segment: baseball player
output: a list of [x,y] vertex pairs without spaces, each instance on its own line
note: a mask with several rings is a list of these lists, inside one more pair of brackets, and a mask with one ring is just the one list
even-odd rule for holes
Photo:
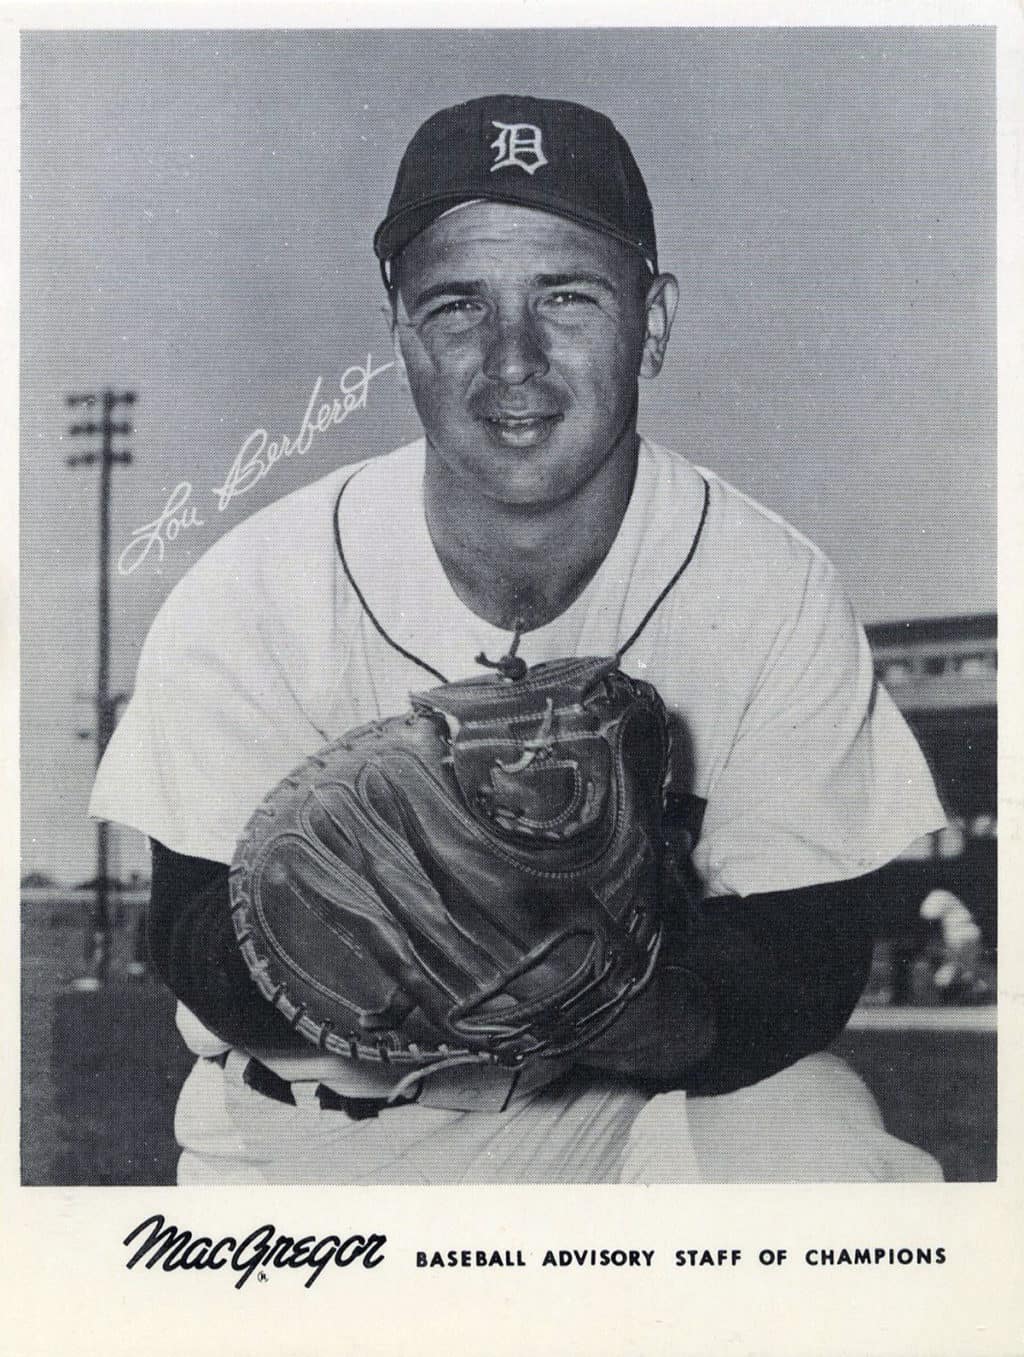
[[919,917],[927,923],[939,925],[940,941],[930,949],[936,957],[932,981],[941,995],[951,998],[985,989],[980,973],[982,962],[983,933],[966,904],[953,892],[944,888],[935,888],[926,895],[919,909]]
[[[887,1135],[868,1089],[827,1047],[846,1021],[868,974],[873,873],[944,820],[923,757],[887,694],[875,683],[868,644],[828,560],[793,528],[678,452],[658,447],[637,434],[638,380],[660,373],[677,306],[677,280],[659,269],[651,202],[629,147],[605,116],[572,103],[500,94],[437,112],[412,138],[375,243],[391,307],[395,352],[425,432],[414,444],[343,467],[261,511],[222,538],[176,587],[155,621],[142,654],[135,691],[97,777],[91,812],[146,832],[154,851],[149,943],[155,968],[179,999],[179,1030],[197,1058],[176,1109],[180,1183],[412,1183],[928,1181],[942,1176],[930,1156]],[[228,868],[253,809],[296,765],[354,727],[407,710],[409,694],[432,685],[572,656],[619,655],[623,672],[656,687],[673,723],[672,784],[691,848],[700,927],[686,961],[708,1000],[701,1010],[685,987],[653,984],[585,1051],[512,1069],[478,1064],[443,1070],[394,1101],[389,1071],[314,1049],[292,1030],[251,981],[230,918]]]

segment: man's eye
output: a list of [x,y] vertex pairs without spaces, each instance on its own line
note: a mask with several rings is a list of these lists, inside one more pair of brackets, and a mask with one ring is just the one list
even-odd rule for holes
[[452,316],[476,314],[482,304],[475,298],[457,298],[442,303],[429,312],[433,316]]
[[597,305],[596,299],[591,295],[574,290],[565,289],[549,294],[546,299],[546,304],[557,309],[565,309],[582,306],[592,306]]

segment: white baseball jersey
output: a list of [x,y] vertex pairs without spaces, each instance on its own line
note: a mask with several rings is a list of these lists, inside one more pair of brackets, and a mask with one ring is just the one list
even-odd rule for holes
[[[857,876],[884,863],[944,820],[924,759],[887,694],[876,685],[868,644],[826,558],[796,531],[706,470],[643,441],[633,495],[613,546],[590,584],[560,617],[523,637],[519,652],[528,664],[571,655],[610,655],[626,641],[698,539],[691,562],[623,660],[623,669],[656,685],[675,724],[674,789],[707,804],[693,858],[707,896],[789,889]],[[158,615],[143,650],[135,691],[99,769],[90,811],[141,830],[179,853],[230,863],[241,830],[263,795],[308,755],[353,726],[407,709],[408,695],[438,681],[395,649],[396,644],[452,681],[479,672],[476,655],[501,656],[512,638],[471,613],[453,591],[434,551],[423,513],[423,440],[384,457],[342,468],[260,512],[223,537],[177,586]],[[844,1180],[933,1178],[940,1172],[929,1156],[886,1135],[867,1089],[834,1057],[813,1057],[734,1096],[689,1100],[681,1092],[646,1101],[625,1082],[592,1077],[516,1095],[504,1111],[464,1111],[473,1101],[410,1106],[377,1120],[355,1122],[308,1105],[316,1080],[340,1078],[346,1092],[380,1091],[364,1067],[311,1053],[269,1061],[295,1085],[298,1107],[281,1106],[245,1086],[233,1055],[225,1070],[200,1059],[186,1083],[176,1113],[181,1182],[664,1181]],[[226,1049],[180,1004],[178,1026],[198,1056]],[[824,1134],[807,1134],[807,1116],[831,1118]],[[800,1165],[790,1165],[780,1147],[802,1145]],[[720,1125],[732,1124],[735,1144],[726,1154]],[[356,589],[391,642],[375,626]]]

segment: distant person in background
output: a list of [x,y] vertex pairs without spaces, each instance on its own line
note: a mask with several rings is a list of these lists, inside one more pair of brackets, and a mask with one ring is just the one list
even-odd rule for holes
[[941,941],[928,948],[936,964],[930,980],[942,997],[949,1001],[978,996],[987,989],[981,970],[982,958],[982,931],[965,903],[950,890],[940,888],[930,891],[922,903],[919,913],[921,919],[930,924],[938,924],[941,931]]

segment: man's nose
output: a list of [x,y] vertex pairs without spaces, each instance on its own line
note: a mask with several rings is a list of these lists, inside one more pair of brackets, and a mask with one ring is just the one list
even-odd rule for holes
[[526,310],[510,315],[498,316],[494,323],[484,358],[483,371],[490,380],[507,385],[520,385],[537,376],[544,376],[548,370],[548,363],[541,333],[534,318]]

